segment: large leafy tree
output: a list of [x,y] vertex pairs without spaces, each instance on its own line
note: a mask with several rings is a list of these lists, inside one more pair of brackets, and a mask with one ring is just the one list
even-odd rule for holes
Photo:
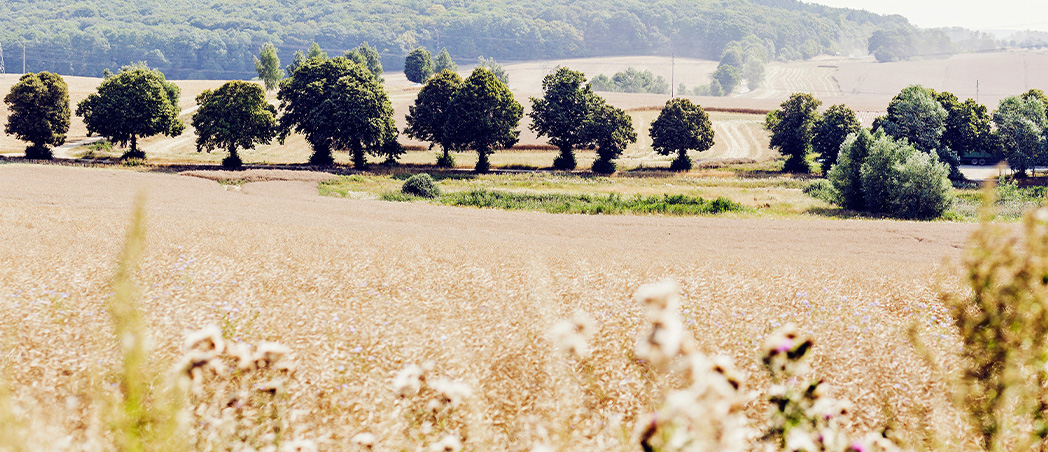
[[1003,153],[1010,167],[1021,176],[1026,175],[1026,170],[1032,168],[1044,151],[1045,145],[1045,134],[1048,127],[1048,120],[1045,113],[1046,107],[1044,103],[1035,97],[1024,98],[1013,96],[1002,100],[993,115],[994,122],[997,126]]
[[453,72],[457,72],[458,68],[457,64],[452,59],[446,48],[442,48],[442,49],[435,58],[435,73],[440,73],[446,70]]
[[240,81],[231,81],[214,90],[206,90],[196,97],[196,101],[199,107],[192,119],[192,124],[197,133],[196,149],[210,151],[217,148],[226,151],[230,154],[223,161],[223,167],[238,168],[243,164],[237,152],[238,148],[251,149],[257,144],[269,144],[277,132],[276,109],[266,101],[264,92],[258,84]]
[[404,72],[408,80],[414,83],[424,83],[433,75],[434,69],[434,64],[430,52],[423,48],[417,48],[409,53],[406,58]]
[[833,186],[836,194],[837,204],[849,209],[860,211],[866,209],[865,198],[862,186],[862,168],[876,141],[884,136],[883,131],[878,131],[876,136],[866,129],[862,128],[858,132],[847,136],[840,148],[837,161],[826,174],[827,178]]
[[279,121],[281,141],[293,131],[303,133],[313,149],[310,164],[329,165],[333,163],[332,150],[350,150],[355,168],[362,169],[366,164],[365,151],[388,155],[397,134],[393,116],[393,108],[383,88],[367,68],[344,57],[338,57],[333,59],[307,59],[295,72],[294,76],[281,82],[281,87],[278,93],[282,115]]
[[843,104],[830,106],[815,126],[812,141],[812,150],[819,154],[822,159],[822,166],[825,174],[836,162],[841,145],[850,134],[856,133],[862,128],[854,112]]
[[992,152],[994,147],[992,136],[992,130],[991,119],[985,106],[977,103],[970,98],[961,103],[955,94],[947,92],[940,92],[935,94],[935,98],[947,112],[944,130],[940,141],[941,145],[961,155],[976,151]]
[[677,158],[671,163],[671,170],[678,171],[686,171],[692,168],[691,159],[687,156],[688,151],[704,152],[714,146],[714,133],[711,122],[706,112],[699,106],[684,98],[674,98],[667,102],[657,118],[650,126],[650,134],[653,140],[653,149],[661,155],[670,155],[677,152]]
[[178,100],[181,92],[175,83],[168,82],[160,71],[140,66],[127,66],[103,80],[96,93],[90,95],[78,104],[76,114],[83,117],[89,134],[98,134],[122,146],[130,144],[130,148],[121,158],[145,158],[145,153],[137,148],[137,138],[162,134],[173,137],[181,134],[186,126],[179,118]]
[[787,100],[781,104],[779,109],[771,111],[767,116],[765,122],[765,128],[771,132],[770,146],[776,149],[787,158],[784,167],[784,171],[810,173],[808,158],[812,150],[812,142],[815,126],[819,122],[818,108],[822,103],[809,94],[803,93],[795,93]]
[[476,150],[478,154],[478,160],[475,170],[479,172],[487,172],[489,167],[488,155],[495,149],[509,148],[519,140],[519,122],[523,114],[523,108],[514,98],[508,87],[499,80],[488,69],[480,67],[475,69],[456,92],[449,105],[444,134],[452,137],[464,147]]
[[[1041,101],[1046,107],[1046,112],[1048,112],[1048,95],[1045,94],[1045,92],[1039,89],[1031,89],[1019,96],[1024,100],[1028,100],[1032,98]],[[1045,114],[1048,115],[1048,113]]]
[[956,178],[963,177],[957,168],[960,162],[956,153],[943,144],[942,137],[946,130],[947,111],[935,98],[936,92],[918,85],[910,85],[895,96],[889,104],[887,116],[876,119],[873,129],[883,129],[888,135],[897,140],[904,138],[917,149],[924,152],[936,152],[940,160],[951,167],[951,177]]
[[294,53],[292,62],[285,67],[286,78],[292,77],[299,66],[300,67],[306,60],[316,59],[323,60],[328,59],[328,55],[321,48],[318,43],[313,42],[307,52],[297,51]]
[[735,66],[725,64],[721,64],[711,76],[714,79],[718,81],[722,88],[724,96],[731,93],[739,86],[742,81],[742,74],[739,68]]
[[351,60],[365,65],[368,69],[378,81],[380,83],[384,83],[383,75],[383,67],[381,63],[381,58],[376,48],[365,41],[355,48],[345,52],[345,56]]
[[529,115],[532,120],[529,128],[541,137],[545,136],[549,137],[549,142],[560,150],[560,155],[554,160],[554,168],[568,170],[574,169],[577,164],[574,152],[575,147],[584,145],[588,141],[585,132],[585,121],[595,103],[597,97],[592,91],[583,73],[560,66],[555,72],[545,76],[542,83],[544,94],[543,98],[531,98],[532,109]]
[[450,167],[454,165],[454,160],[450,153],[455,147],[454,137],[445,133],[445,125],[448,121],[448,109],[453,97],[463,83],[462,78],[455,72],[445,70],[432,77],[420,91],[413,105],[409,107],[409,112],[406,117],[407,126],[404,133],[413,138],[431,143],[430,148],[437,144],[441,146],[443,154],[438,160],[438,166]]
[[618,158],[629,144],[637,141],[637,135],[633,126],[632,118],[623,110],[607,104],[602,98],[597,97],[595,102],[585,120],[584,133],[586,141],[596,146],[597,157],[592,166],[593,172],[601,174],[610,174],[615,172],[616,166],[614,160]]
[[277,88],[279,83],[283,76],[283,72],[280,68],[280,61],[275,47],[272,43],[266,42],[261,48],[259,57],[254,57],[254,64],[259,78],[263,81],[266,91],[271,91]]
[[505,69],[500,63],[496,62],[494,58],[485,58],[482,56],[478,58],[477,67],[482,67],[488,69],[499,81],[508,86],[509,82],[508,78],[508,74]]
[[15,135],[19,139],[30,143],[25,152],[26,158],[35,159],[49,159],[53,156],[47,145],[56,146],[63,144],[70,126],[70,111],[68,87],[62,76],[48,72],[24,74],[4,98],[10,112],[4,133]]

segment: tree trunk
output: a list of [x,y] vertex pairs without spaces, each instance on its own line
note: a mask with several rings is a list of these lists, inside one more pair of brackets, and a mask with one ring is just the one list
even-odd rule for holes
[[577,162],[571,145],[560,146],[560,155],[554,160],[554,168],[561,170],[574,170],[577,166]]
[[323,166],[327,166],[332,165],[333,161],[329,144],[325,141],[313,145],[313,149],[314,151],[309,160],[309,164]]
[[478,160],[475,169],[475,173],[486,173],[490,171],[490,166],[488,158],[489,150],[481,148],[477,148],[478,156]]
[[228,152],[229,154],[222,162],[223,167],[231,169],[240,169],[242,166],[242,161],[238,154],[237,150],[235,145],[229,147]]
[[366,166],[366,160],[363,148],[360,143],[354,143],[352,147],[353,160],[354,168],[358,170],[364,170]]
[[129,150],[120,158],[124,160],[135,158],[145,159],[145,155],[144,152],[139,150],[137,144],[137,135],[132,135],[130,141],[131,146]]

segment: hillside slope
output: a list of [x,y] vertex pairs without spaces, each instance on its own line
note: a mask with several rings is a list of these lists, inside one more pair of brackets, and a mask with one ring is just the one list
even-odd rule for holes
[[902,16],[882,16],[863,11],[825,7],[792,0],[445,0],[392,0],[384,2],[319,0],[110,0],[11,0],[0,3],[0,17],[5,17],[0,43],[7,51],[7,69],[21,68],[21,44],[25,41],[28,72],[47,70],[67,75],[99,76],[105,68],[114,69],[132,62],[144,61],[176,79],[250,77],[254,75],[252,58],[263,42],[275,42],[285,63],[291,60],[292,51],[304,49],[314,40],[333,56],[366,40],[378,48],[388,69],[399,69],[406,51],[422,45],[434,51],[446,46],[454,58],[467,63],[482,55],[503,61],[613,55],[671,55],[718,59],[725,44],[753,35],[765,42],[773,59],[788,60],[807,58],[821,53],[865,54],[869,37],[877,30],[916,31]]

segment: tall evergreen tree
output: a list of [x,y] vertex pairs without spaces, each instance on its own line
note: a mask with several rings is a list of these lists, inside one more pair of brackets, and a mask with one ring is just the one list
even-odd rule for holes
[[435,72],[440,73],[446,70],[453,72],[457,72],[458,70],[457,64],[453,61],[449,53],[446,48],[442,48],[436,57],[434,62],[435,64]]

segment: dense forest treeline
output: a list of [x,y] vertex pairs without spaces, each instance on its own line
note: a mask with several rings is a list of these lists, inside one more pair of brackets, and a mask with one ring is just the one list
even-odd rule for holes
[[[378,48],[388,69],[400,69],[407,52],[421,45],[433,50],[446,47],[455,59],[470,62],[483,55],[503,61],[610,55],[658,54],[719,59],[726,44],[752,35],[766,42],[776,51],[772,59],[788,60],[808,58],[817,54],[867,54],[869,39],[877,30],[911,36],[922,33],[903,18],[784,0],[394,0],[384,2],[317,0],[72,0],[8,0],[0,3],[0,17],[6,18],[0,37],[9,73],[21,69],[21,45],[25,41],[29,72],[47,70],[70,75],[100,76],[105,68],[115,69],[133,62],[145,62],[175,79],[254,77],[252,58],[264,42],[274,42],[284,63],[290,61],[293,51],[306,49],[313,40],[336,55],[365,41]],[[923,53],[949,52],[950,40],[930,41],[943,48],[911,50]]]

